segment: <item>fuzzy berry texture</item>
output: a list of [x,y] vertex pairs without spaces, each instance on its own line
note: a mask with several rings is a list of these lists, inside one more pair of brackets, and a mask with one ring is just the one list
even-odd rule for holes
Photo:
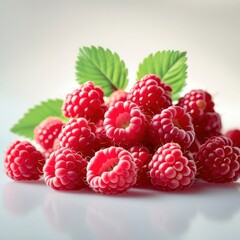
[[40,178],[42,174],[42,169],[45,161],[44,157],[30,142],[26,141],[19,141],[17,140],[10,145],[6,152],[4,162],[4,166],[6,175],[11,178],[18,181],[23,180],[36,180]]
[[192,122],[190,115],[180,106],[172,106],[166,109],[165,109],[159,114],[155,115],[152,119],[150,127],[150,134],[152,142],[156,146],[160,146],[166,143],[173,142],[177,143],[184,149],[188,148],[193,143],[195,136],[194,128]]
[[179,144],[175,143],[167,143],[158,149],[154,155],[149,165],[150,175],[152,183],[157,189],[167,191],[182,190],[190,187],[193,183],[195,178],[196,172],[196,166],[194,160],[189,160],[184,156],[182,152]]
[[123,101],[123,102],[127,100],[128,96],[128,93],[123,90],[119,90],[121,89],[114,91],[109,97],[107,103],[108,107],[115,105],[116,102]]
[[214,110],[214,103],[213,103],[211,95],[207,92],[199,89],[200,90],[192,90],[181,98],[179,100],[177,105],[182,107],[190,114],[193,119],[197,118],[204,112],[213,112]]
[[109,108],[104,117],[104,127],[108,138],[112,139],[114,143],[123,146],[133,146],[141,141],[144,134],[145,128],[145,117],[138,106],[136,104],[129,101],[123,102],[118,102],[113,106]]
[[171,96],[172,92],[172,88],[167,84],[162,82],[160,78],[153,74],[149,74],[151,75],[147,75],[140,80],[135,83],[129,94],[128,99],[133,102],[137,104],[148,118],[150,118],[154,115],[160,113],[162,109],[164,109],[172,105],[172,98]]
[[137,173],[136,166],[133,160],[133,158],[130,152],[120,147],[110,147],[98,151],[95,155],[90,161],[87,166],[87,181],[90,187],[96,192],[107,194],[116,194],[127,191],[130,187],[134,185],[137,179]]
[[50,187],[56,190],[73,190],[80,189],[86,186],[86,181],[85,183],[86,175],[86,171],[87,161],[79,154],[73,150],[66,148],[61,148],[50,155],[45,164],[43,169],[45,182]]
[[193,122],[194,127],[196,136],[197,138],[200,142],[202,144],[207,140],[213,136],[217,136],[222,135],[222,123],[220,115],[216,112],[205,112],[199,116],[199,118],[194,119]]
[[79,117],[83,117],[95,123],[102,119],[107,108],[104,104],[104,94],[101,88],[96,86],[91,82],[90,81],[81,85],[79,88],[68,94],[63,104],[62,110],[64,115],[69,118]]
[[74,119],[70,119],[63,127],[62,130],[59,135],[59,143],[61,147],[66,147],[74,150],[85,157],[90,157],[94,155],[95,150],[99,147],[99,143],[95,133],[96,128],[94,124],[89,122],[84,118],[76,118],[78,119],[72,118]]
[[152,158],[152,156],[149,152],[148,148],[138,145],[131,147],[129,150],[132,155],[134,161],[137,167],[137,179],[136,186],[143,186],[150,185],[151,183],[149,174],[148,165]]
[[56,117],[49,117],[41,122],[34,130],[34,139],[45,151],[50,152],[52,151],[54,147],[54,143],[58,136],[62,128],[64,123],[63,124],[62,120]]
[[236,147],[233,147],[232,142],[230,139],[224,136],[215,136],[206,141],[200,148],[199,152],[197,154],[196,161],[198,173],[198,176],[202,179],[209,182],[218,183],[222,183],[235,181],[239,178],[240,170],[240,149]]
[[233,143],[233,146],[235,146],[239,148],[240,148],[240,130],[238,129],[232,129],[225,133],[225,136],[231,139]]

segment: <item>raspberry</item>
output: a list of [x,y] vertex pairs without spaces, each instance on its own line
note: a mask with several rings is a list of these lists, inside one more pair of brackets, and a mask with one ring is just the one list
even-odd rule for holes
[[105,129],[103,125],[103,121],[101,119],[101,122],[100,120],[96,126],[96,130],[95,133],[100,145],[99,148],[99,149],[101,148],[105,148],[109,147],[113,145],[113,143],[111,139],[107,137]]
[[5,172],[7,176],[15,180],[36,180],[40,178],[42,174],[42,168],[44,164],[45,160],[43,156],[30,142],[26,141],[21,141],[17,140],[10,145],[6,152],[4,162]]
[[197,153],[199,150],[201,145],[197,138],[195,137],[194,141],[193,142],[184,152],[184,156],[189,159],[194,160],[195,160]]
[[72,149],[81,154],[85,157],[90,157],[94,155],[94,151],[98,146],[97,139],[95,133],[95,125],[92,123],[90,123],[84,118],[73,119],[75,118],[71,119],[63,126],[62,130],[59,135],[59,142],[61,147],[66,147]]
[[138,169],[137,172],[137,180],[136,185],[140,186],[149,185],[150,183],[150,179],[149,174],[148,165],[152,157],[147,148],[139,145],[132,146],[129,150],[133,157],[133,161],[134,161]]
[[231,139],[233,143],[233,145],[240,148],[240,130],[238,129],[232,129],[225,133],[225,136]]
[[184,157],[179,144],[171,142],[173,143],[168,143],[159,148],[154,155],[149,165],[150,175],[153,186],[154,185],[160,190],[170,191],[177,190],[182,190],[189,187],[193,184],[195,178],[196,170],[196,166],[194,160],[189,160],[185,157]]
[[222,127],[221,118],[219,114],[215,112],[205,112],[198,118],[193,120],[193,123],[196,136],[200,143],[204,143],[207,139],[213,136],[223,135],[221,133]]
[[136,144],[141,141],[145,130],[145,117],[138,106],[130,101],[124,102],[118,102],[113,106],[109,108],[105,114],[104,125],[105,130],[107,136],[111,139],[117,144],[124,146],[131,146]]
[[193,90],[181,97],[179,100],[177,105],[183,107],[191,116],[194,119],[198,118],[203,112],[213,112],[214,110],[214,103],[213,103],[211,95],[207,92],[202,90]]
[[54,144],[54,142],[57,138],[62,128],[63,124],[63,123],[59,118],[55,117],[49,117],[41,122],[34,130],[34,138],[37,143],[45,150],[49,152],[51,152],[53,148]]
[[221,183],[236,181],[238,179],[240,172],[240,149],[232,146],[232,141],[228,138],[224,136],[214,136],[209,139],[201,146],[199,151],[196,157],[196,163],[199,177],[208,182]]
[[50,154],[50,156],[45,163],[43,170],[45,182],[50,187],[56,190],[73,190],[83,188],[86,184],[85,182],[87,161],[82,158],[83,157],[73,150],[66,148],[62,148]]
[[123,102],[127,100],[128,94],[128,93],[123,90],[119,90],[121,89],[114,91],[109,97],[107,103],[109,107],[114,105],[116,102],[123,101]]
[[166,108],[172,105],[172,100],[171,95],[172,89],[169,85],[162,82],[160,78],[153,74],[149,74],[151,75],[147,75],[139,81],[136,82],[133,87],[129,94],[128,99],[133,102],[137,104],[146,115],[151,118],[154,115],[160,113],[162,109]]
[[177,106],[172,106],[166,109],[165,109],[159,114],[155,115],[152,119],[150,127],[150,132],[152,141],[155,146],[160,146],[166,143],[171,142],[176,142],[184,149],[188,148],[193,142],[195,137],[194,128],[191,119],[190,115],[181,107]]
[[120,147],[110,147],[98,151],[90,161],[87,167],[87,181],[90,187],[96,192],[107,194],[117,194],[125,191],[135,184],[137,178],[136,167],[135,162],[134,164],[133,158],[130,152]]
[[63,104],[62,110],[64,115],[69,118],[79,117],[83,117],[93,122],[97,122],[101,119],[103,119],[104,114],[107,108],[104,104],[104,94],[101,88],[99,87],[93,86],[95,85],[91,82],[87,82],[83,84],[79,87],[79,88],[73,91],[72,93],[68,94]]

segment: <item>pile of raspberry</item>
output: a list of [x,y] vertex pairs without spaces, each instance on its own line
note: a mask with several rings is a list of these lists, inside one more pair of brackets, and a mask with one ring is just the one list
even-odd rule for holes
[[212,96],[204,90],[193,90],[181,97],[175,105],[172,100],[172,90],[171,86],[163,82],[157,75],[150,74],[137,81],[128,93],[122,90],[117,90],[108,98],[104,98],[103,90],[89,81],[67,95],[62,107],[63,115],[69,120],[65,122],[56,117],[49,117],[39,124],[34,130],[34,143],[18,140],[11,144],[7,150],[4,161],[5,173],[11,178],[18,181],[25,180],[36,180],[42,177],[48,186],[56,190],[74,190],[88,187],[96,192],[106,194],[118,194],[126,191],[132,187],[153,187],[161,191],[170,191],[183,190],[193,186],[197,179],[215,183],[223,183],[237,181],[240,174],[240,161],[239,130],[235,129],[225,134],[222,133],[221,116],[215,111]]

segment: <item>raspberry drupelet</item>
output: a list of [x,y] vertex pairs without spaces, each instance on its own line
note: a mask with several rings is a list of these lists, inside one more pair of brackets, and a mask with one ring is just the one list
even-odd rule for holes
[[130,187],[134,185],[137,179],[137,168],[133,160],[133,158],[129,151],[126,150],[121,147],[112,147],[114,146],[108,148],[102,149],[96,152],[94,156],[90,161],[87,166],[87,181],[90,187],[96,192],[107,194],[116,194],[121,193],[127,191]]
[[96,123],[101,119],[103,119],[104,114],[107,109],[107,108],[104,103],[104,94],[101,88],[94,85],[92,82],[88,81],[83,84],[77,89],[67,95],[62,107],[63,114],[67,117],[70,118],[78,117],[82,117],[86,118],[86,119]]
[[34,130],[34,139],[45,151],[50,152],[52,151],[54,147],[54,143],[58,136],[62,128],[64,123],[63,122],[60,118],[56,117],[49,117],[41,122]]
[[138,106],[130,101],[124,102],[118,102],[113,106],[109,108],[105,114],[104,119],[104,127],[108,138],[112,139],[115,144],[122,146],[126,146],[130,147],[140,142],[141,141],[145,131],[145,117]]
[[201,146],[199,151],[196,157],[196,163],[198,172],[198,176],[202,179],[209,182],[218,183],[232,182],[238,180],[240,172],[240,149],[236,147],[233,147],[232,141],[228,138],[224,136],[214,136],[208,140]]
[[40,178],[42,174],[42,169],[45,161],[44,157],[30,142],[26,141],[22,141],[16,140],[18,141],[13,142],[8,148],[5,155],[4,164],[5,172],[7,176],[15,180],[36,180]]
[[154,115],[160,113],[162,109],[164,109],[172,105],[172,98],[171,96],[172,92],[172,88],[167,84],[161,81],[161,79],[157,76],[153,74],[149,74],[144,77],[140,80],[135,83],[129,94],[128,99],[133,102],[137,104],[148,118],[150,118]]
[[150,134],[152,142],[156,146],[160,146],[166,143],[170,142],[174,142],[179,144],[182,148],[184,150],[190,146],[194,140],[195,136],[194,128],[192,122],[190,115],[180,106],[172,106],[166,109],[165,109],[159,114],[155,115],[152,119],[150,126]]
[[82,188],[86,186],[85,177],[86,179],[86,171],[87,161],[79,154],[73,150],[66,148],[63,148],[51,153],[45,164],[43,169],[45,182],[50,187],[56,190],[73,190]]
[[150,176],[152,183],[157,189],[167,191],[182,190],[190,187],[193,183],[195,178],[196,172],[196,164],[192,159],[188,160],[182,153],[180,145],[172,142],[173,143],[168,143],[164,145],[157,150],[149,164]]

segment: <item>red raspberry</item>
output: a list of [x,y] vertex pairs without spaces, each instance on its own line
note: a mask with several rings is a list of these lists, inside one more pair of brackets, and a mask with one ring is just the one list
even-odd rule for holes
[[104,126],[106,133],[106,135],[116,143],[122,146],[131,146],[136,144],[141,141],[145,130],[145,117],[138,106],[130,101],[124,102],[117,102],[114,106],[110,107],[106,113],[105,112]]
[[63,112],[64,115],[69,118],[73,117],[83,117],[93,122],[96,122],[103,118],[104,114],[106,110],[106,106],[104,104],[104,94],[101,88],[99,87],[93,86],[95,85],[91,82],[87,82],[83,84],[82,84],[79,88],[73,91],[72,93],[68,94],[65,100],[62,108]]
[[48,150],[44,150],[44,149],[41,151],[45,158],[45,159],[49,158],[49,157],[52,152],[57,150],[61,148],[59,141],[59,140],[60,139],[56,138],[53,144],[53,147],[52,148]]
[[172,97],[171,99],[172,88],[167,84],[162,82],[160,78],[153,74],[149,74],[151,75],[147,75],[139,81],[136,82],[129,94],[129,95],[128,99],[133,102],[136,103],[147,116],[151,117],[156,114],[160,113],[162,109],[166,108],[172,105]]
[[150,175],[153,186],[154,185],[160,190],[170,191],[177,190],[182,190],[189,187],[193,184],[196,172],[196,166],[194,160],[189,160],[185,157],[184,157],[179,144],[171,142],[173,143],[168,143],[159,148],[154,155],[150,163],[149,162]]
[[62,128],[63,124],[63,123],[60,118],[54,117],[49,117],[41,122],[34,130],[34,138],[37,143],[45,150],[49,152],[50,152],[53,150],[54,142],[57,138]]
[[193,142],[184,152],[184,156],[189,159],[194,160],[195,160],[197,153],[199,150],[201,145],[197,138],[195,138]]
[[147,148],[139,145],[132,146],[129,150],[133,157],[133,161],[134,161],[138,169],[137,172],[137,180],[136,185],[141,186],[148,185],[151,183],[150,180],[149,174],[148,165],[151,160],[152,156],[149,152]]
[[208,139],[213,136],[223,135],[221,133],[222,127],[221,118],[219,114],[215,112],[205,112],[198,118],[193,120],[193,123],[196,136],[200,143],[203,143]]
[[107,104],[109,107],[114,105],[116,102],[123,101],[123,102],[127,100],[128,94],[128,93],[123,90],[119,90],[121,89],[114,91],[109,97],[107,103]]
[[66,147],[72,149],[81,154],[85,157],[89,157],[93,156],[96,148],[98,148],[98,143],[95,133],[95,125],[92,123],[90,123],[84,118],[73,119],[75,118],[71,119],[63,126],[62,130],[59,135],[59,142],[61,147]]
[[194,128],[191,119],[190,115],[181,107],[177,106],[172,106],[163,110],[161,113],[154,116],[151,122],[150,129],[151,138],[153,142],[156,146],[160,146],[165,143],[172,142],[176,142],[184,149],[188,148],[193,142],[195,137]]
[[90,187],[96,192],[107,194],[117,194],[125,191],[135,184],[137,178],[136,167],[135,163],[134,163],[132,155],[126,150],[120,147],[110,147],[98,151],[88,164],[87,169],[87,181]]
[[45,164],[43,169],[45,181],[48,186],[56,190],[70,190],[79,189],[85,186],[87,184],[85,183],[86,173],[87,161],[80,155],[73,150],[66,148],[63,148],[51,153]]
[[95,133],[100,145],[99,144],[99,148],[98,151],[101,148],[105,148],[109,147],[113,145],[113,143],[111,139],[107,137],[105,129],[103,125],[103,121],[101,119],[101,122],[100,120],[96,126],[96,130]]
[[10,145],[6,152],[4,162],[5,172],[7,176],[15,180],[36,180],[40,178],[42,174],[42,170],[45,160],[43,156],[30,142],[26,141],[21,141],[17,140]]
[[193,90],[181,97],[179,100],[177,105],[182,107],[191,115],[193,119],[197,118],[204,112],[213,112],[214,110],[214,103],[213,103],[211,95],[207,92],[202,90]]
[[228,138],[224,136],[215,136],[206,141],[200,148],[199,152],[198,152],[196,157],[196,161],[198,172],[199,177],[208,182],[220,183],[236,181],[238,179],[240,172],[240,149],[232,146],[232,141]]
[[239,147],[240,149],[240,130],[238,129],[232,129],[225,133],[225,136],[231,139],[233,143],[233,146]]

